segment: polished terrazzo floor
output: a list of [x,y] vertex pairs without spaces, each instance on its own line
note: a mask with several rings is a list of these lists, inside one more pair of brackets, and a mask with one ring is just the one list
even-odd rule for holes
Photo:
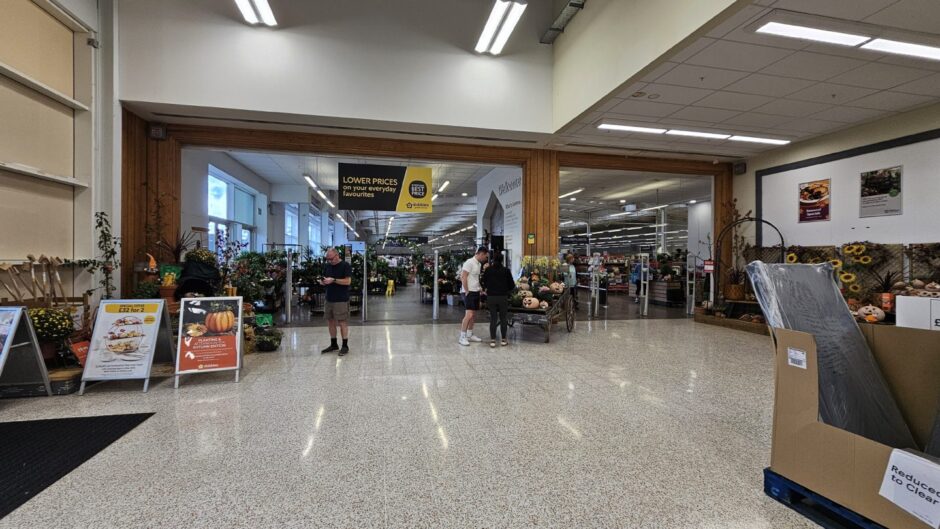
[[247,356],[242,381],[236,385],[230,375],[210,374],[186,379],[177,391],[167,379],[143,395],[136,384],[113,383],[94,387],[85,395],[0,402],[2,421],[152,411],[156,415],[0,522],[2,528],[44,527],[393,528],[498,528],[502,527],[617,528],[800,528],[816,526],[763,495],[761,470],[768,464],[772,409],[772,351],[769,338],[678,320],[635,320],[578,324],[575,334],[556,333],[551,345],[516,339],[509,347],[492,350],[485,343],[466,348],[457,346],[454,326],[369,326],[353,328],[352,354],[342,359],[317,353],[327,339],[321,328],[290,329],[280,353]]

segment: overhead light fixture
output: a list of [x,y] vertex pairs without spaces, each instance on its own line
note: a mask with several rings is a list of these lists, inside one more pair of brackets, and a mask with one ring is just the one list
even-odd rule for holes
[[318,189],[318,187],[312,178],[308,175],[304,175],[304,179],[306,180],[309,185],[315,189]]
[[325,195],[323,191],[317,188],[316,191],[320,198],[324,200],[328,200],[327,196]]
[[494,55],[499,55],[502,51],[527,6],[525,0],[496,0],[474,50],[480,54],[488,52]]
[[895,54],[910,56],[935,60],[940,60],[940,47],[930,46],[886,39],[877,38],[865,44],[860,48]]
[[235,0],[236,5],[246,22],[253,25],[262,22],[266,25],[272,27],[277,25],[277,21],[267,0]]
[[666,132],[667,135],[686,136],[713,139],[727,139],[731,136],[728,134],[723,134],[704,132],[680,130],[676,129],[671,129]]
[[438,194],[436,192],[434,195],[433,193],[431,200],[432,202],[436,200],[438,198]]
[[575,197],[571,197],[569,200],[573,202],[577,200],[577,198]]
[[802,26],[775,22],[769,22],[756,30],[757,33],[767,34],[791,38],[821,42],[832,44],[848,46],[857,46],[870,40],[869,36],[858,35]]
[[579,189],[560,195],[559,198],[566,198],[584,191],[584,188],[579,188]]
[[467,197],[468,195],[468,193],[464,192],[462,193],[461,194],[462,197]]
[[612,130],[628,132],[633,132],[657,134],[664,134],[668,129],[645,127],[613,124],[603,123],[596,128],[604,130]]
[[327,203],[331,208],[335,209],[336,207],[329,199],[325,199]]
[[451,181],[447,180],[439,187],[438,191],[439,193],[442,192],[446,189],[450,182]]
[[689,201],[689,204],[696,204],[697,202],[697,200],[695,199],[693,199]]
[[770,138],[765,138],[745,136],[734,135],[727,139],[734,141],[760,143],[778,145],[785,145],[791,143],[789,140],[776,139]]
[[[639,211],[650,211],[659,209],[666,208],[670,205],[668,204],[664,204],[666,205],[660,205],[652,207],[645,208]],[[657,225],[652,225],[655,226],[659,226]]]
[[619,199],[619,203],[623,204],[627,202],[626,201],[625,199],[621,199],[620,201]]

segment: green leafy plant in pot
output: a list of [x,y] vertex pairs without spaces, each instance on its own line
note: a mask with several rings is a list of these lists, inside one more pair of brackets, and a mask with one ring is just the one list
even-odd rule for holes
[[255,336],[255,350],[261,352],[272,352],[278,350],[281,344],[283,332],[273,327],[266,327],[257,329]]

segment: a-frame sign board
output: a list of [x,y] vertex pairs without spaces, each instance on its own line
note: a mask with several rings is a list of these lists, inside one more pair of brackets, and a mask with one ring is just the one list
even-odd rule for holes
[[0,386],[18,386],[27,385],[44,386],[47,395],[51,397],[52,391],[48,374],[34,329],[24,307],[0,307]]

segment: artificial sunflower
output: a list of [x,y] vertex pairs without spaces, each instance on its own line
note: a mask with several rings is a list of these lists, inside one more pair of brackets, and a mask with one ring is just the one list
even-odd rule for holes
[[857,277],[854,273],[848,272],[844,272],[839,275],[840,282],[848,284],[856,281]]
[[839,269],[843,266],[843,262],[839,259],[832,259],[828,262],[833,266],[833,268],[838,270]]
[[786,262],[790,264],[793,264],[798,262],[798,256],[794,253],[790,253],[786,255]]
[[857,246],[855,245],[847,245],[842,248],[842,253],[846,255],[852,255],[856,253],[856,250]]
[[857,261],[861,264],[866,265],[870,265],[872,262],[872,257],[867,255],[864,255],[857,259]]
[[857,284],[853,284],[848,287],[848,290],[853,293],[858,293],[862,291],[862,289],[861,285]]
[[863,244],[858,244],[860,245],[855,245],[855,252],[858,256],[865,253],[867,249],[865,245]]

